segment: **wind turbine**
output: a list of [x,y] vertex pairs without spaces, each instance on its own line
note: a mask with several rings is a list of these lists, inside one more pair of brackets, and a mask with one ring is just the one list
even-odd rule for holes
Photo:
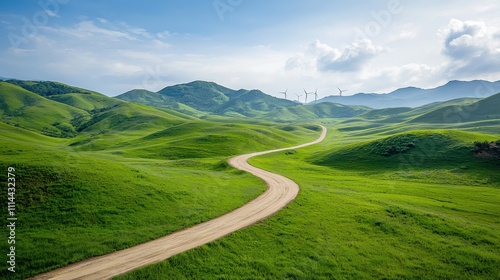
[[300,102],[300,97],[303,95],[296,94],[298,99],[299,104]]
[[307,104],[307,96],[310,94],[314,94],[311,92],[307,92],[304,88],[305,98],[305,104]]
[[315,92],[314,91],[315,101],[315,105],[317,103],[317,99],[318,95],[317,92],[317,88]]
[[338,87],[340,97],[342,97],[342,93],[346,91],[349,91],[347,90],[341,90],[338,86],[337,89]]
[[280,92],[278,93],[284,94],[286,100],[287,98],[287,90],[289,89],[285,90],[284,92]]

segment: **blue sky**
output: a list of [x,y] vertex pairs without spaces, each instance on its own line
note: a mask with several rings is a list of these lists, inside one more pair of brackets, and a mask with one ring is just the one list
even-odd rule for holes
[[350,90],[344,94],[359,92],[388,92],[400,87],[413,86],[428,88],[440,85],[454,79],[467,80],[477,79],[500,80],[500,20],[496,14],[497,1],[428,1],[397,0],[371,1],[226,0],[140,1],[48,0],[32,1],[21,0],[0,2],[0,76],[36,80],[54,80],[98,91],[112,97],[137,87],[155,91],[169,85],[197,80],[213,81],[231,88],[260,89],[269,94],[279,96],[278,92],[288,89],[291,93],[317,89],[321,97],[338,93],[337,86]]

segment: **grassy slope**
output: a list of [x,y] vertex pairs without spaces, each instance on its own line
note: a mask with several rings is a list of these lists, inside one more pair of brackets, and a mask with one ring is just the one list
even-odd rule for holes
[[361,114],[370,110],[368,107],[360,106],[350,106],[333,103],[318,103],[320,104],[298,105],[291,107],[275,110],[262,117],[262,118],[275,121],[294,121],[315,120],[323,118],[350,118]]
[[[18,273],[10,276],[4,268],[0,273],[0,279],[18,279],[86,258],[124,248],[164,235],[176,230],[213,218],[238,207],[262,192],[265,188],[261,181],[249,175],[233,170],[224,161],[227,154],[224,145],[217,146],[205,158],[172,160],[145,159],[142,153],[137,152],[131,157],[125,157],[115,150],[79,151],[77,146],[70,146],[76,139],[56,139],[0,123],[0,169],[5,170],[10,166],[16,167],[18,191],[17,195],[19,226],[17,230]],[[181,132],[162,134],[165,118],[159,118],[160,123],[148,122],[151,126],[141,127],[144,119],[135,120],[133,115],[129,115],[127,121],[102,120],[104,124],[97,123],[85,133],[97,133],[110,129],[114,129],[108,133],[121,143],[121,149],[127,150],[125,143],[152,134],[150,141],[168,142],[170,138],[179,139],[183,137]],[[261,142],[259,149],[271,148],[275,145],[286,146],[314,138],[317,133],[302,127],[296,129],[294,134],[264,125],[235,125],[238,129],[225,131],[226,134],[236,133],[242,136],[228,138],[224,144],[232,147],[235,154],[246,151],[244,133],[247,129],[253,131],[252,137],[263,137],[268,133],[282,137],[270,145]],[[167,113],[146,107],[143,115],[162,116]],[[230,125],[205,121],[203,124],[216,130]],[[5,173],[0,173],[1,186],[5,189]],[[120,111],[124,116],[131,107],[124,106]],[[0,249],[5,252],[7,243],[1,243]],[[218,139],[207,139],[213,144],[218,143]],[[184,150],[197,148],[186,144]],[[156,125],[159,134],[151,133]],[[170,118],[175,123],[182,119]]]
[[105,108],[109,108],[123,103],[121,100],[109,98],[109,97],[96,93],[80,94],[82,93],[71,93],[67,94],[51,96],[50,99],[59,102],[87,111],[92,111],[101,110]]
[[420,116],[414,119],[413,122],[440,123],[455,123],[476,121],[492,119],[500,119],[500,111],[498,108],[498,104],[500,104],[500,93],[484,99],[482,99],[472,104],[462,105],[452,105],[441,108]]
[[[422,131],[413,131],[400,133],[392,136],[374,140],[342,146],[320,154],[316,154],[312,161],[320,165],[329,166],[343,170],[365,170],[368,176],[374,172],[378,178],[385,176],[394,179],[419,179],[426,182],[430,177],[436,182],[455,184],[465,183],[469,185],[481,184],[485,182],[500,187],[500,175],[491,171],[498,168],[499,159],[491,158],[478,158],[472,153],[474,141],[497,140],[496,136],[452,130],[424,130]],[[408,178],[398,178],[404,175]]]
[[[189,158],[198,158],[211,157],[216,155],[223,156],[228,156],[243,152],[248,152],[280,147],[285,143],[291,145],[297,141],[297,137],[285,130],[287,128],[278,128],[267,126],[256,126],[253,124],[219,124],[208,122],[199,122],[193,122],[185,123],[151,134],[139,139],[130,142],[131,149],[125,150],[124,154],[130,156],[139,156],[151,158],[176,159]],[[303,133],[303,129],[294,131],[296,133]]]
[[475,98],[460,98],[447,101],[433,103],[422,106],[415,108],[400,107],[394,108],[377,109],[369,111],[365,113],[358,116],[358,117],[374,121],[381,123],[398,123],[411,120],[419,117],[425,114],[450,106],[463,106],[473,104],[481,99]]
[[184,104],[177,102],[171,97],[162,94],[141,89],[135,89],[116,97],[117,99],[131,102],[135,102],[159,108],[170,109],[176,110],[180,112],[194,116],[202,116],[207,114]]
[[6,82],[0,82],[0,117],[3,122],[41,132],[48,135],[62,137],[70,137],[75,135],[75,124],[88,119],[89,115],[86,111],[64,104],[49,100],[38,95]]
[[[482,178],[488,174],[493,180],[475,180],[472,172],[458,172],[447,182],[446,177],[431,181],[427,173],[400,174],[394,178],[394,163],[364,165],[353,162],[350,169],[312,164],[311,154],[324,155],[336,150],[340,154],[342,144],[359,142],[357,131],[340,133],[331,128],[328,141],[313,147],[299,150],[294,154],[283,153],[252,159],[252,164],[284,175],[298,182],[301,187],[301,192],[296,200],[276,215],[256,225],[237,232],[225,238],[172,258],[164,262],[144,268],[117,278],[122,279],[473,279],[496,279],[500,273],[500,224],[500,194],[498,174],[498,165],[490,165],[489,172],[481,174]],[[415,133],[421,135],[428,133],[452,137],[452,144],[445,141],[439,145],[459,145],[467,138],[489,138],[493,136],[442,131],[437,133],[425,132]],[[363,156],[364,144],[354,144],[349,150],[360,149],[352,156]],[[433,158],[424,158],[424,165],[429,164],[429,171],[438,165]],[[381,133],[370,137],[380,139]],[[471,160],[470,164],[482,165]],[[403,172],[414,172],[412,168]],[[416,166],[420,171],[424,166]]]

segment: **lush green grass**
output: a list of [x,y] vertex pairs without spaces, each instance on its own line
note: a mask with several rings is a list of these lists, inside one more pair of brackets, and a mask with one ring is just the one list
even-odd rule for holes
[[[500,140],[498,119],[484,119],[479,113],[494,110],[498,100],[492,97],[476,109],[477,117],[454,123],[408,122],[419,115],[442,109],[451,104],[435,104],[409,111],[396,109],[380,111],[350,119],[326,119],[332,114],[362,113],[366,108],[319,105],[297,106],[278,113],[283,119],[299,113],[309,118],[326,117],[320,121],[331,128],[328,140],[314,147],[253,159],[252,163],[294,179],[303,187],[298,197],[290,206],[267,220],[212,243],[123,277],[131,279],[236,278],[240,279],[369,278],[441,279],[498,278],[500,263],[500,204],[498,159],[476,157],[471,153],[474,141]],[[244,112],[262,116],[274,103],[250,102],[255,91],[232,91],[213,84],[196,83],[191,86],[212,90],[215,97],[234,95],[230,108],[212,104],[233,118],[206,115],[200,120],[177,112],[117,101],[91,92],[79,92],[60,84],[48,84],[41,88],[48,99],[8,83],[0,83],[1,121],[12,125],[0,123],[0,170],[16,167],[18,224],[17,230],[18,274],[12,275],[3,268],[0,277],[18,279],[83,259],[128,247],[212,218],[234,209],[261,193],[265,188],[262,182],[245,173],[229,168],[225,160],[230,155],[287,146],[312,140],[318,135],[317,127],[306,124],[280,124],[240,117]],[[186,89],[176,88],[170,92],[186,99]],[[471,100],[461,100],[456,106],[471,109]],[[0,172],[0,187],[6,188],[6,172]],[[0,250],[7,252],[7,242],[0,243]],[[40,89],[35,82],[28,82],[25,86]],[[73,139],[46,137],[36,132]]]
[[351,106],[326,102],[327,103],[311,104],[306,105],[298,104],[292,107],[281,108],[268,113],[263,117],[265,119],[283,122],[283,121],[292,122],[307,120],[317,120],[323,118],[350,118],[364,113],[370,111],[370,108],[363,106]]
[[480,100],[471,104],[462,104],[446,106],[432,111],[417,117],[412,122],[437,123],[457,123],[483,120],[496,119],[500,119],[500,112],[498,109],[498,104],[500,104],[500,93]]
[[[302,126],[292,127],[298,135],[266,125],[232,125],[239,129],[223,131],[228,138],[220,145],[220,139],[208,137],[204,139],[206,146],[212,146],[211,154],[202,159],[194,156],[190,159],[185,156],[179,160],[147,159],[147,152],[124,156],[123,151],[134,150],[133,144],[128,148],[124,143],[132,143],[138,134],[147,135],[148,129],[138,130],[136,134],[126,129],[117,131],[115,139],[122,139],[121,150],[80,151],[72,144],[77,139],[64,139],[52,138],[0,123],[0,169],[5,170],[10,166],[15,166],[18,191],[16,198],[19,219],[16,238],[18,273],[12,275],[4,268],[0,274],[1,278],[19,279],[90,257],[121,249],[162,236],[177,230],[208,220],[237,208],[258,195],[265,189],[265,185],[258,179],[229,167],[225,161],[228,155],[226,145],[231,147],[230,153],[239,154],[248,149],[245,131],[253,131],[252,137],[275,137],[274,142],[268,145],[263,142],[250,148],[268,149],[277,146],[287,146],[313,139],[318,133]],[[169,142],[169,138],[180,139],[186,136],[180,131],[160,131],[150,134],[150,141]],[[233,127],[228,124],[203,121],[201,126],[194,125],[187,132],[206,127],[216,130],[225,127]],[[6,189],[6,172],[1,172],[0,180],[2,188]],[[186,143],[183,149],[192,153],[198,147]],[[8,243],[4,242],[0,246],[0,250],[7,252]],[[182,150],[180,145],[173,150]],[[203,130],[200,135],[209,131]]]
[[406,132],[374,140],[337,147],[325,152],[316,154],[308,160],[314,163],[334,167],[341,170],[363,170],[365,175],[380,178],[415,180],[426,182],[430,179],[434,182],[474,185],[485,183],[500,187],[500,174],[494,171],[498,169],[500,159],[495,157],[481,157],[474,154],[474,142],[487,140],[492,141],[500,137],[489,135],[451,130],[421,130]]
[[78,122],[86,121],[90,118],[89,114],[85,111],[68,105],[55,102],[28,91],[18,86],[4,82],[0,82],[0,120],[6,123],[17,126],[40,132],[47,135],[59,137],[72,137],[76,135],[76,127]]
[[[426,173],[414,173],[411,179],[402,175],[392,178],[383,174],[395,172],[390,164],[379,166],[376,162],[370,166],[351,162],[351,168],[342,168],[341,164],[326,166],[315,165],[311,155],[330,154],[341,143],[359,143],[358,137],[347,133],[340,134],[332,128],[327,142],[291,153],[281,153],[252,159],[250,163],[286,176],[298,182],[301,187],[300,195],[286,208],[267,220],[201,247],[173,257],[166,261],[133,272],[116,279],[497,279],[500,274],[500,193],[498,177],[499,165],[493,165],[480,176],[490,175],[492,179],[476,181],[471,185],[472,172],[461,173],[449,183],[444,180],[435,180]],[[438,141],[440,136],[450,136],[455,142],[470,137],[468,133],[436,131]],[[388,143],[381,140],[357,145],[360,149],[366,145]],[[430,132],[418,132],[419,137],[436,135]],[[436,164],[430,166],[429,171],[435,168]],[[379,133],[371,138],[381,137]]]
[[55,95],[50,97],[50,99],[55,101],[69,105],[90,112],[112,107],[124,103],[121,100],[113,99],[97,93],[89,93],[85,94],[79,93],[67,93],[69,94]]

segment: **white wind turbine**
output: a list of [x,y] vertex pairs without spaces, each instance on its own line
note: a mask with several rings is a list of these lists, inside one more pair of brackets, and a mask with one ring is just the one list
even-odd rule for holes
[[287,90],[289,89],[285,90],[284,92],[280,92],[278,93],[284,94],[286,100],[287,98]]
[[299,104],[300,102],[300,97],[303,95],[296,94],[298,99]]
[[305,99],[305,104],[307,104],[307,97],[309,94],[313,94],[313,92],[307,92],[304,87]]
[[338,88],[340,97],[342,97],[342,93],[346,91],[349,91],[347,90],[343,90],[338,87],[336,88]]

